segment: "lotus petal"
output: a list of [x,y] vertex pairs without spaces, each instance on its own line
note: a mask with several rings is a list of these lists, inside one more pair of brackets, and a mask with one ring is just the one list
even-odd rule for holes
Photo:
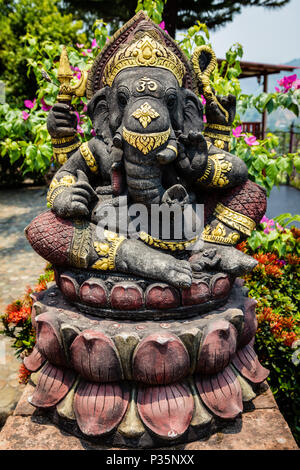
[[247,345],[250,341],[255,335],[257,328],[257,324],[258,326],[255,310],[257,304],[257,300],[250,298],[246,298],[244,306],[244,324],[243,328],[242,333],[239,340],[239,346],[241,347]]
[[216,415],[222,418],[231,419],[235,418],[243,410],[242,393],[240,385],[236,376],[228,365],[223,371],[211,376],[196,376],[196,380],[195,380],[198,391],[202,400],[209,409]]
[[35,372],[40,369],[40,368],[45,362],[47,360],[45,356],[38,350],[36,346],[35,346],[31,354],[28,356],[24,358],[23,362],[26,368],[31,372]]
[[74,368],[81,376],[90,381],[99,382],[110,382],[120,380],[123,376],[119,358],[117,351],[112,340],[103,333],[99,331],[89,330],[85,330],[79,335],[75,339],[70,348],[70,357]]
[[155,333],[143,339],[137,347],[133,357],[133,376],[134,380],[150,384],[163,384],[175,382],[179,380],[189,373],[190,361],[189,355],[182,341],[175,335],[168,333]]
[[170,385],[161,385],[146,387],[140,386],[138,390],[137,405],[140,416],[145,425],[154,433],[160,437],[169,440],[176,439],[185,433],[192,419],[194,406],[194,401],[191,393],[185,384],[175,383]]
[[122,383],[122,388],[117,384],[105,383],[99,384],[83,381],[79,385],[75,393],[74,402],[74,410],[79,428],[85,434],[91,436],[97,436],[109,433],[118,426],[126,411],[129,400],[129,394],[127,388]]
[[229,363],[231,358],[236,350],[236,344],[237,332],[232,324],[225,320],[221,319],[213,322],[207,328],[205,337],[200,347],[197,367],[197,371],[205,375],[210,374],[215,374],[223,370]]
[[71,388],[76,378],[75,373],[69,369],[61,368],[56,367],[50,363],[46,363],[39,375],[39,378],[33,395],[28,399],[31,404],[36,407],[48,408],[53,406],[63,399]]
[[269,375],[269,371],[262,366],[259,362],[258,358],[252,346],[249,344],[242,349],[237,351],[233,357],[231,361],[236,368],[245,378],[254,383],[260,383],[264,381]]
[[67,367],[67,363],[64,351],[62,346],[62,342],[55,319],[51,315],[47,313],[42,313],[36,318],[37,328],[37,346],[39,350],[49,361],[49,362],[58,366]]

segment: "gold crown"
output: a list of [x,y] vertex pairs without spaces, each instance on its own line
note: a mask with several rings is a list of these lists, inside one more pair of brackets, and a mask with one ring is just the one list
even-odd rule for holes
[[157,41],[158,40],[147,31],[144,35],[130,44],[122,47],[118,51],[109,61],[106,66],[104,71],[103,80],[104,85],[108,85],[111,86],[115,78],[119,72],[126,68],[132,67],[143,66],[158,67],[170,70],[177,79],[181,87],[182,85],[182,81],[186,71],[184,66],[180,59],[168,48],[163,44]]

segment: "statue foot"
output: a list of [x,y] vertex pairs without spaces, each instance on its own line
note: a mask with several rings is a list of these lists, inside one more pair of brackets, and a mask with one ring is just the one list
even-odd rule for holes
[[192,268],[195,272],[199,272],[207,270],[219,270],[236,277],[244,275],[249,272],[252,271],[257,264],[256,260],[250,256],[245,254],[234,247],[214,244],[205,242],[202,251],[193,255],[189,258]]
[[156,280],[168,283],[179,288],[189,288],[192,282],[192,269],[190,263],[184,260],[179,260],[168,254],[163,253],[149,247],[140,241],[131,239],[126,241],[121,244],[116,256],[116,269],[122,272],[129,273]]

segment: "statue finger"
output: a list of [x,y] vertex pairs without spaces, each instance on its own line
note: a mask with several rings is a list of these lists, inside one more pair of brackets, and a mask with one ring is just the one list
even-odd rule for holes
[[67,119],[57,119],[56,122],[56,126],[59,127],[70,127],[71,123],[72,122]]
[[76,194],[72,195],[72,203],[75,202],[79,202],[85,205],[86,206],[87,206],[89,201],[88,202],[87,198],[79,194]]
[[71,206],[72,212],[76,213],[76,215],[88,216],[89,215],[89,211],[86,205],[80,202],[75,201],[73,202],[72,200]]
[[75,128],[69,127],[59,127],[56,129],[56,133],[57,137],[67,137],[75,135],[77,131],[76,130]]
[[82,196],[88,200],[90,200],[92,196],[90,192],[85,189],[81,188],[82,187],[77,187],[75,184],[72,189],[72,197],[76,195]]
[[56,111],[52,114],[54,114],[55,119],[70,120],[70,121],[73,120],[73,116],[69,112],[65,113],[57,111]]
[[71,112],[69,111],[73,108],[71,106],[65,103],[55,103],[52,108],[53,113],[54,112],[58,111],[59,112]]

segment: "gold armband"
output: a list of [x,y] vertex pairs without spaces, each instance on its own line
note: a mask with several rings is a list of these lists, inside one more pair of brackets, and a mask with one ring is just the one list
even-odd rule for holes
[[226,235],[226,230],[222,223],[218,223],[216,227],[214,228],[208,225],[205,227],[202,233],[201,238],[205,241],[226,245],[234,245],[239,241],[240,237],[239,233],[235,232],[230,233]]
[[256,223],[250,218],[242,214],[236,212],[223,205],[222,203],[218,203],[214,211],[215,215],[220,221],[224,223],[230,227],[238,230],[245,235],[250,236],[252,231],[255,229]]
[[81,154],[89,168],[93,173],[96,173],[98,170],[98,166],[94,157],[89,147],[87,141],[80,146],[80,150]]
[[115,233],[104,229],[104,236],[108,242],[104,242],[96,241],[94,243],[94,248],[97,253],[101,258],[94,263],[91,267],[94,269],[105,270],[111,270],[115,269],[115,258],[117,250],[122,242],[125,240],[125,236],[119,236]]
[[68,159],[67,154],[75,150],[79,147],[80,147],[81,143],[80,140],[72,145],[65,147],[61,147],[59,148],[53,147],[53,151],[55,159],[57,160],[60,165],[63,165],[67,160]]
[[52,207],[54,199],[58,196],[57,195],[64,191],[66,187],[68,187],[76,183],[76,178],[72,175],[66,175],[58,181],[58,180],[54,177],[49,187],[48,193],[47,196],[47,205],[48,207]]
[[232,166],[231,162],[225,161],[225,154],[217,154],[213,155],[209,155],[207,165],[204,173],[202,177],[196,180],[201,183],[204,182],[212,176],[210,183],[209,182],[208,187],[222,187],[228,184],[229,182],[228,178],[225,175],[231,170]]

